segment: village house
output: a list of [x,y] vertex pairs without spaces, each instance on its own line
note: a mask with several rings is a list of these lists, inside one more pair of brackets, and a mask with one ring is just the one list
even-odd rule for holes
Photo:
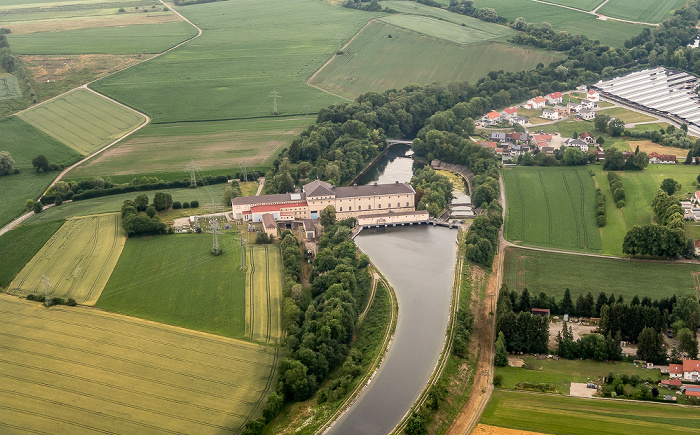
[[528,142],[528,135],[525,133],[515,132],[513,133],[507,133],[506,136],[507,140],[511,140],[515,143]]
[[541,142],[545,142],[547,144],[551,144],[552,140],[552,135],[550,134],[533,134],[532,137],[533,141],[538,144]]
[[559,92],[549,93],[545,98],[546,100],[546,104],[550,105],[554,105],[562,103],[563,99],[563,95]]
[[582,151],[587,152],[589,147],[587,143],[583,140],[570,138],[567,138],[563,140],[563,142],[566,147],[574,147],[579,149]]
[[587,92],[587,97],[586,99],[592,102],[596,103],[600,101],[600,94],[596,91],[592,89]]
[[551,109],[544,109],[542,113],[542,118],[553,120],[558,120],[559,118],[559,112],[556,111]]
[[275,219],[272,214],[266,213],[262,215],[261,221],[264,231],[268,236],[273,237],[277,237],[277,225]]
[[681,391],[685,396],[700,397],[700,386],[688,385],[684,385],[681,387]]
[[580,85],[576,87],[576,90],[579,91],[587,92],[587,90],[588,90],[586,85]]
[[590,145],[595,143],[595,137],[586,131],[584,131],[584,132],[580,134],[578,138],[586,142],[586,143]]
[[490,136],[490,140],[496,142],[505,142],[506,140],[506,133],[504,132],[492,132]]
[[677,159],[675,155],[671,155],[661,154],[655,152],[649,153],[649,163],[658,164],[677,164]]
[[507,108],[500,112],[501,116],[506,119],[509,120],[513,118],[518,116],[517,113],[517,108],[511,106]]
[[[544,145],[539,147],[540,151],[541,152],[545,153],[547,155],[553,155],[556,148],[549,146]],[[545,142],[540,142],[543,144],[545,144]]]
[[510,150],[510,155],[513,157],[517,157],[531,151],[529,146],[521,145],[513,145]]
[[700,382],[700,360],[683,359],[682,364],[669,364],[669,375],[670,379],[679,379],[690,382]]
[[594,111],[587,109],[581,109],[578,114],[579,117],[584,120],[591,120],[595,118],[596,114]]
[[580,104],[582,109],[587,109],[591,110],[598,107],[597,103],[587,99],[585,99],[580,102]]
[[552,109],[559,113],[559,116],[563,118],[569,116],[569,111],[567,107],[559,105],[555,105]]
[[696,205],[700,205],[700,191],[696,191],[694,195],[691,198],[691,202],[695,203]]
[[511,118],[510,119],[509,121],[511,125],[516,124],[522,125],[524,126],[529,120],[529,118],[521,116],[515,116]]
[[579,103],[569,102],[566,107],[569,111],[570,112],[577,112],[581,110],[582,109],[582,105]]
[[542,108],[546,105],[546,101],[547,101],[544,97],[540,96],[539,96],[532,99],[528,100],[524,106],[529,109],[538,109]]
[[498,113],[500,112],[492,111],[483,116],[481,120],[482,124],[488,126],[497,124],[502,121],[501,120],[501,115]]

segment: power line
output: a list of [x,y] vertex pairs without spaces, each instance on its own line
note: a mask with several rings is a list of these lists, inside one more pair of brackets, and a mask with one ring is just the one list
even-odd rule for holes
[[45,298],[44,302],[47,308],[50,304],[50,296],[49,298],[50,290],[50,281],[46,274],[44,273],[41,278],[41,282],[44,288]]
[[277,115],[279,114],[277,106],[277,99],[282,97],[281,96],[278,92],[277,93],[276,88],[270,93],[269,98],[273,98],[273,115]]
[[193,158],[190,163],[186,167],[190,172],[190,186],[191,188],[195,188],[197,187],[195,173],[196,168]]

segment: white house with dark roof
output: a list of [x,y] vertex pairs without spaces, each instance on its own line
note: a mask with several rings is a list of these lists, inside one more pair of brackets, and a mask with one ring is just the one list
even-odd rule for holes
[[551,109],[544,109],[542,113],[542,118],[553,120],[558,120],[560,115],[559,116],[559,112],[556,111]]
[[597,102],[592,101],[587,99],[584,99],[580,102],[582,110],[583,109],[588,109],[590,110],[598,107]]
[[593,111],[588,109],[582,109],[578,114],[579,117],[584,120],[591,120],[595,118],[596,114],[597,113]]

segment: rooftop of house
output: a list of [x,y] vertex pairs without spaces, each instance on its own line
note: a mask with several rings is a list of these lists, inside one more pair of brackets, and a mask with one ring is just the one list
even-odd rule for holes
[[415,194],[415,191],[410,184],[397,182],[393,184],[375,184],[360,186],[355,185],[351,186],[338,187],[332,188],[336,198],[349,198],[363,196],[381,196],[390,195],[411,194]]
[[674,374],[683,374],[683,365],[681,364],[669,364],[669,373]]
[[562,98],[564,96],[559,92],[553,92],[555,93],[551,93],[547,96],[550,97],[552,99]]
[[587,94],[587,95],[591,95],[598,94],[598,92],[592,89],[588,91]]
[[237,197],[232,200],[232,205],[246,205],[260,203],[264,202],[269,203],[283,203],[294,202],[298,201],[303,198],[298,194],[287,193],[283,194],[262,195],[258,196],[247,196]]
[[493,120],[498,118],[501,116],[499,112],[493,111],[486,114],[487,117]]
[[683,372],[690,372],[695,371],[700,372],[700,360],[696,360],[684,359],[683,362],[682,366],[683,368]]
[[266,213],[262,215],[262,220],[263,226],[267,229],[272,229],[276,228],[276,224],[273,215],[269,213]]
[[546,101],[545,97],[539,96],[532,99],[532,101],[536,103],[541,103]]
[[584,139],[590,137],[594,137],[586,131],[585,131],[579,135],[580,140],[581,139]]
[[517,108],[510,106],[512,107],[505,108],[504,111],[505,112],[508,114],[518,113],[517,112]]
[[307,202],[302,201],[300,202],[287,203],[281,204],[259,205],[251,207],[251,212],[256,213],[263,213],[274,212],[279,211],[284,208],[295,207],[304,207],[308,206]]

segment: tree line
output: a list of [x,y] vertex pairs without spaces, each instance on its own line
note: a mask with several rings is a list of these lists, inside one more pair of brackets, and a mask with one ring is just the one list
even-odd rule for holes
[[607,179],[610,187],[613,194],[613,199],[615,202],[617,208],[624,208],[626,199],[625,190],[622,182],[622,178],[617,173],[613,172],[607,172]]
[[417,210],[427,210],[432,217],[439,217],[453,198],[452,192],[453,188],[452,184],[448,177],[439,174],[429,166],[417,170],[411,179],[410,183],[416,191],[415,201]]

